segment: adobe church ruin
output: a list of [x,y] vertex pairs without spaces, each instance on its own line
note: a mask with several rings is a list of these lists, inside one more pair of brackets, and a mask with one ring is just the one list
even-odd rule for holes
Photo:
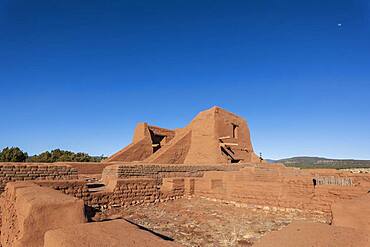
[[141,161],[146,163],[167,164],[205,164],[258,162],[259,158],[254,154],[250,137],[250,132],[246,121],[242,118],[232,113],[217,107],[212,107],[211,109],[201,112],[193,119],[189,125],[184,128],[171,130],[149,125],[146,123],[139,123],[136,127],[132,143],[106,160],[107,162],[118,161],[128,162],[137,161]]
[[189,125],[182,129],[168,130],[143,123],[137,125],[132,143],[102,163],[64,162],[55,164],[45,163],[0,163],[0,191],[5,191],[1,196],[1,246],[37,247],[114,246],[179,246],[177,243],[163,239],[124,220],[119,219],[103,222],[88,223],[89,209],[103,209],[120,208],[120,210],[137,205],[152,205],[182,198],[199,198],[256,209],[261,208],[273,211],[280,210],[286,212],[297,210],[311,214],[323,215],[331,225],[320,223],[292,224],[282,230],[268,234],[256,246],[296,246],[301,243],[312,246],[348,246],[344,240],[351,240],[354,246],[370,246],[370,206],[370,175],[330,169],[306,169],[290,168],[280,164],[261,163],[253,151],[248,125],[244,119],[217,107],[198,113]]

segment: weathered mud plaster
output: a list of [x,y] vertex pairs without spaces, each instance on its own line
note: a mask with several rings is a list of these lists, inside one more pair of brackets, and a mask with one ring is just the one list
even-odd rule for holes
[[217,107],[212,107],[211,109],[201,112],[193,119],[189,125],[184,128],[172,130],[151,126],[146,123],[139,123],[135,130],[132,143],[107,159],[106,162],[122,161],[126,162],[141,161],[149,163],[166,164],[197,164],[230,163],[259,162],[259,158],[254,153],[250,137],[250,132],[246,120],[232,113]]

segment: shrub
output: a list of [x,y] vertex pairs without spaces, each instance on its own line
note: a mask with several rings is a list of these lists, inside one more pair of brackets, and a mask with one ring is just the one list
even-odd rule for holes
[[16,147],[10,147],[12,148],[7,147],[5,148],[4,148],[0,154],[0,161],[3,162],[25,162],[28,157],[28,155],[27,153],[22,151],[20,148]]

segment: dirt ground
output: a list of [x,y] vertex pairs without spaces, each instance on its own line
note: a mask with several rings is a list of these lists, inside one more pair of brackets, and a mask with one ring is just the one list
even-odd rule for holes
[[93,219],[97,221],[120,218],[123,218],[155,232],[171,238],[185,246],[250,246],[267,232],[278,230],[295,220],[308,220],[316,222],[327,222],[325,215],[317,214],[313,215],[294,210],[284,211],[249,207],[216,201],[209,200],[204,198],[184,198],[178,200],[160,203],[155,205],[137,206],[128,208],[112,209],[106,211],[98,214]]

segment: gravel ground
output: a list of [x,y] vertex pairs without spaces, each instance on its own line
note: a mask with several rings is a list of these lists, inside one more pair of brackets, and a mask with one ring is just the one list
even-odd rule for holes
[[318,214],[308,214],[295,210],[284,211],[259,208],[243,207],[232,204],[209,200],[202,198],[184,198],[173,201],[165,202],[154,205],[136,206],[128,208],[113,209],[97,214],[94,219],[97,221],[110,219],[123,218],[155,232],[169,237],[186,246],[250,246],[267,232],[278,230],[287,225],[294,220],[301,220],[303,219],[318,222],[327,222],[326,216]]

